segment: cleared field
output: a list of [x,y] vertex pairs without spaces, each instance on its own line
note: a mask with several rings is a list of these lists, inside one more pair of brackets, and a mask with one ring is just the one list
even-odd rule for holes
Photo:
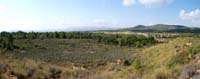
[[24,39],[22,40],[17,40],[16,39],[15,44],[19,46],[20,49],[13,53],[8,53],[13,56],[11,56],[11,57],[19,59],[28,58],[40,61],[42,61],[60,64],[65,63],[86,64],[105,64],[108,62],[115,62],[119,59],[123,60],[130,59],[128,60],[133,59],[132,55],[130,55],[139,50],[132,47],[128,48],[129,47],[122,47],[111,45],[100,44],[93,40],[85,40],[59,39],[46,39],[42,40],[38,39],[32,40]]

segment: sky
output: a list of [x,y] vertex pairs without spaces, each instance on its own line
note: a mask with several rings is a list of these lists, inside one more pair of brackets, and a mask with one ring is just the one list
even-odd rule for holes
[[136,25],[144,25],[165,24],[169,24],[184,25],[192,27],[200,27],[200,0],[0,0],[0,31],[20,31],[18,30],[25,31],[77,31],[81,30],[114,29],[121,28],[132,27]]

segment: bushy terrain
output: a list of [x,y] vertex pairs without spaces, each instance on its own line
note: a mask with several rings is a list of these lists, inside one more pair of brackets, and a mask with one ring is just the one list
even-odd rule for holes
[[191,78],[195,79],[199,79],[200,69],[200,38],[191,34],[187,35],[182,35],[174,37],[167,36],[163,38],[164,33],[159,39],[167,39],[168,41],[164,43],[158,42],[156,34],[154,37],[149,37],[138,35],[113,34],[89,33],[83,33],[75,32],[67,33],[63,32],[41,33],[29,32],[31,33],[18,32],[12,33],[2,32],[0,40],[0,79],[187,79]]
[[[106,66],[111,63],[117,63],[117,62],[123,65],[123,61],[128,60],[133,60],[134,58],[132,54],[130,53],[133,53],[140,50],[136,49],[124,47],[120,47],[118,46],[101,44],[93,40],[81,39],[42,39],[44,40],[38,39],[21,39],[19,40],[15,40],[14,44],[18,46],[19,47],[18,49],[3,51],[3,49],[2,48],[1,57],[1,62],[2,66],[6,65],[4,66],[11,68],[12,72],[16,74],[13,74],[18,77],[22,76],[26,79],[30,69],[34,69],[35,75],[32,77],[43,78],[47,78],[51,77],[51,73],[50,71],[51,67],[55,67],[63,71],[62,76],[63,78],[66,75],[68,79],[69,78],[74,78],[76,79],[82,77],[88,77],[88,75],[96,74],[97,73]],[[67,74],[63,73],[66,72]]]

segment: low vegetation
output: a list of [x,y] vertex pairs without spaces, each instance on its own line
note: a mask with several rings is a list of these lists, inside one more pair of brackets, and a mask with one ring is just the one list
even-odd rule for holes
[[[20,31],[11,33],[7,32],[2,32],[0,35],[0,79],[139,79],[187,79],[191,78],[195,79],[199,79],[200,50],[200,39],[198,34],[180,34],[171,36],[167,34],[154,34],[147,36],[143,35],[121,34],[106,34],[102,33],[82,32],[30,32],[28,33]],[[161,39],[166,41],[158,41]]]

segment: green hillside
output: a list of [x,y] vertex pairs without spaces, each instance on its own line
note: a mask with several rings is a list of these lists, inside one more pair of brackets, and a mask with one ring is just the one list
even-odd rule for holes
[[[123,79],[126,79],[134,77],[134,78],[151,79],[188,79],[190,78],[199,79],[200,77],[197,78],[199,72],[197,72],[199,69],[199,62],[196,61],[200,60],[198,57],[200,56],[200,39],[198,38],[179,38],[167,43],[161,44],[153,46],[142,51],[138,55],[136,59],[138,61],[134,61],[132,65],[129,69],[115,73],[119,76],[118,77],[122,76]],[[193,73],[192,75],[189,73]]]

